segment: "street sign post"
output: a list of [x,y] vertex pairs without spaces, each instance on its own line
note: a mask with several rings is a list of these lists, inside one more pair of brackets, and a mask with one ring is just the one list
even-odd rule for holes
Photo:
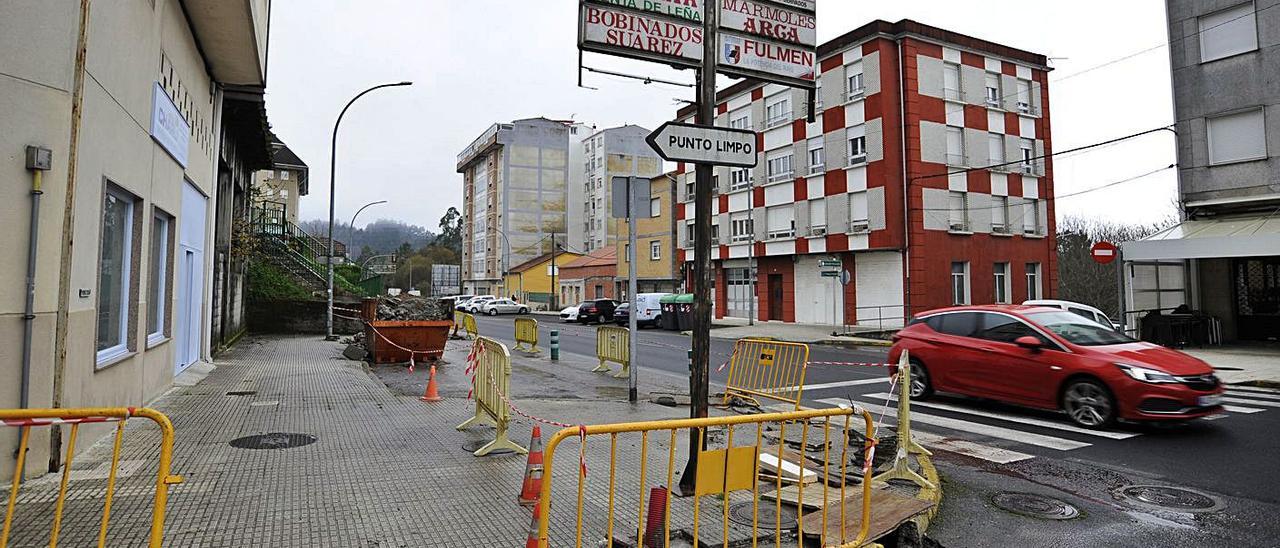
[[666,161],[740,167],[755,167],[758,162],[755,133],[747,130],[702,126],[672,122],[666,122],[646,138],[651,147]]

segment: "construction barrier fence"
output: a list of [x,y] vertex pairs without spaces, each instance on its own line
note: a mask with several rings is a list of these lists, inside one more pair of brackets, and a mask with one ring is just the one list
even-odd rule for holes
[[[20,428],[19,448],[2,527],[0,531],[0,548],[9,546],[10,536],[14,529],[15,519],[32,428],[59,425],[70,425],[62,473],[47,542],[49,548],[55,548],[66,532],[62,529],[80,426],[84,424],[115,423],[113,450],[104,492],[92,498],[101,501],[101,518],[95,545],[101,547],[106,546],[114,498],[116,494],[125,426],[126,422],[133,418],[149,419],[159,427],[161,438],[158,454],[158,471],[156,475],[148,540],[148,547],[159,548],[163,541],[163,530],[169,486],[181,483],[182,477],[170,474],[174,441],[174,428],[166,415],[148,408],[87,408],[83,409],[0,409],[0,425]],[[72,545],[90,545],[87,532],[75,532]],[[30,539],[18,541],[23,545],[35,545]]]
[[454,311],[454,328],[451,336],[472,339],[478,338],[478,328],[474,317],[472,314],[460,311]]
[[[669,546],[674,538],[679,544],[736,545],[809,545],[796,538],[820,542],[822,546],[860,546],[875,530],[872,526],[872,504],[881,494],[872,495],[871,466],[876,440],[872,415],[863,409],[840,408],[576,427],[559,430],[550,439],[545,450],[541,492],[531,528],[539,547],[572,546]],[[684,466],[690,431],[696,432],[701,445],[691,497],[677,498],[667,489],[676,483],[676,465]],[[588,453],[587,446],[598,442],[608,448],[607,463],[602,450]],[[865,435],[859,436],[850,418],[860,414]],[[554,465],[567,450],[573,464]],[[572,438],[581,447],[563,447]]]
[[623,369],[613,376],[619,378],[629,377],[630,373],[631,358],[630,353],[630,333],[628,329],[619,327],[603,326],[596,329],[596,350],[599,364],[592,372],[607,372],[611,370],[608,363],[612,362],[621,365]]
[[508,429],[511,418],[510,411],[503,398],[503,394],[509,394],[510,379],[512,370],[510,353],[506,346],[496,340],[485,337],[477,337],[468,358],[467,372],[472,378],[472,390],[471,395],[475,401],[475,415],[455,428],[460,431],[480,425],[495,426],[495,439],[473,452],[478,458],[497,450],[510,450],[524,455],[528,451],[508,438]]
[[537,347],[538,341],[538,320],[530,318],[515,318],[515,349],[536,353],[540,351]]
[[936,489],[938,486],[910,468],[908,454],[928,456],[933,454],[915,442],[911,435],[910,400],[912,369],[908,351],[903,350],[897,368],[897,385],[899,389],[897,400],[897,448],[892,467],[874,478],[880,482],[895,479],[911,481],[923,489]]
[[743,339],[737,341],[729,361],[729,371],[726,386],[726,404],[735,398],[745,399],[759,406],[759,397],[794,405],[799,410],[809,353],[808,345],[803,344],[771,341],[760,339]]

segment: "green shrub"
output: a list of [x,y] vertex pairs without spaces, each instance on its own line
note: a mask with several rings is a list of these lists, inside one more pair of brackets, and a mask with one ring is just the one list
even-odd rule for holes
[[303,300],[311,297],[310,293],[304,288],[299,285],[286,274],[270,264],[263,261],[249,261],[248,270],[248,296],[251,301],[272,301]]

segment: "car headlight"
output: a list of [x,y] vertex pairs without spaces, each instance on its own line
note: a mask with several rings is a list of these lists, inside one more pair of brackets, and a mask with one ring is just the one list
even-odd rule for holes
[[1115,363],[1115,365],[1132,378],[1141,382],[1157,384],[1164,383],[1178,383],[1180,381],[1172,375],[1161,371],[1133,365],[1121,363]]

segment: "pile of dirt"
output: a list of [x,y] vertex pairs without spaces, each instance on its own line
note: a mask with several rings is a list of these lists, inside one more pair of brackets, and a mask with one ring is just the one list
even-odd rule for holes
[[418,321],[451,320],[454,312],[447,301],[439,299],[416,297],[382,297],[377,308],[377,319],[385,321]]

